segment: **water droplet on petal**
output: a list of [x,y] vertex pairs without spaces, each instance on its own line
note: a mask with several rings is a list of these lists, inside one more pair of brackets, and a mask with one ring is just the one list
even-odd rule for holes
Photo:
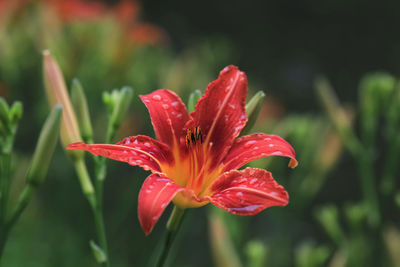
[[238,197],[242,197],[243,195],[243,193],[241,192],[237,192],[236,195]]
[[168,104],[164,104],[162,105],[165,110],[169,109],[169,105]]
[[156,94],[157,95],[153,95],[152,99],[153,97],[153,100],[160,101],[162,99],[161,96]]
[[270,192],[269,194],[272,196],[277,197],[280,195],[276,192]]
[[271,147],[274,147],[274,144],[270,144],[267,146]]
[[256,143],[258,141],[252,140],[248,141],[244,144],[245,149],[246,148],[247,148]]

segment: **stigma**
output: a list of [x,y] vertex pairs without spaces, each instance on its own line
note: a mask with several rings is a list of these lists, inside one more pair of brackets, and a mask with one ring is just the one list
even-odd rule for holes
[[186,144],[187,148],[191,148],[189,147],[194,146],[197,144],[202,144],[203,142],[203,136],[201,130],[199,126],[196,126],[193,130],[193,132],[191,129],[187,129],[186,136]]

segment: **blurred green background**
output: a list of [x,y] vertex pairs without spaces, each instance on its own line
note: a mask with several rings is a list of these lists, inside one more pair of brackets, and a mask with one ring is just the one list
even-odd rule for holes
[[[249,76],[249,98],[258,90],[264,90],[266,97],[254,130],[281,135],[294,146],[299,165],[295,170],[287,168],[287,160],[280,158],[258,160],[250,165],[270,170],[278,182],[290,193],[290,203],[286,208],[274,207],[250,217],[235,216],[209,207],[189,210],[170,256],[170,266],[400,266],[400,183],[400,89],[397,79],[400,69],[399,1],[384,1],[376,4],[359,1],[200,1],[141,1],[28,0],[14,1],[0,0],[0,94],[9,104],[18,100],[24,104],[24,114],[19,126],[13,151],[11,205],[15,202],[24,185],[25,175],[42,125],[50,109],[46,100],[42,70],[42,50],[49,49],[60,65],[69,88],[74,77],[79,79],[87,95],[96,143],[104,140],[107,109],[102,102],[102,92],[127,85],[134,89],[133,101],[114,142],[128,135],[144,134],[154,136],[148,113],[137,96],[164,87],[178,93],[185,102],[192,91],[199,88],[202,92],[224,66],[235,64]],[[81,191],[75,172],[62,147],[58,145],[46,179],[12,231],[1,261],[0,266],[98,266],[91,254],[89,242],[95,235],[91,210]],[[104,192],[104,216],[112,266],[146,266],[163,237],[170,206],[149,236],[144,235],[137,218],[137,195],[147,173],[139,168],[109,160]],[[87,156],[90,172],[94,165]]]

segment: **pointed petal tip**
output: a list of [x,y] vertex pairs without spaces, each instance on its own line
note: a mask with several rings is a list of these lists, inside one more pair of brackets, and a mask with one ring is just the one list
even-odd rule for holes
[[290,159],[290,161],[288,165],[290,168],[294,168],[298,166],[298,161],[295,159]]

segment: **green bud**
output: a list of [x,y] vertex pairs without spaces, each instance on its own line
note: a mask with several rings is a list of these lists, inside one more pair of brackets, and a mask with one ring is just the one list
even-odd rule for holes
[[248,258],[246,267],[247,266],[252,267],[260,267],[265,266],[267,249],[263,243],[259,241],[251,241],[247,243],[245,250]]
[[101,247],[96,244],[92,239],[89,243],[92,250],[92,252],[95,258],[98,263],[105,263],[107,261],[107,257],[105,253]]
[[41,131],[36,147],[32,160],[31,165],[28,171],[27,178],[28,183],[38,185],[42,183],[46,175],[57,141],[59,132],[62,110],[62,105],[56,105],[49,115]]
[[361,122],[363,129],[362,133],[364,140],[367,144],[373,144],[377,130],[379,115],[388,104],[388,100],[391,98],[396,82],[395,78],[387,74],[381,73],[373,73],[375,74],[368,75],[363,78],[360,84],[360,96],[361,118]]
[[341,228],[339,221],[339,215],[336,206],[332,205],[329,205],[319,209],[316,211],[315,216],[325,231],[330,237],[338,246],[342,245],[345,240],[344,234]]
[[296,266],[299,267],[313,267],[324,266],[330,255],[330,252],[328,248],[324,246],[321,246],[315,247],[315,245],[309,242],[304,242],[304,243],[300,245],[300,247],[296,249],[295,256]]
[[9,109],[8,105],[4,99],[5,98],[0,97],[0,120],[6,128],[9,128]]
[[10,110],[9,114],[10,122],[14,125],[16,125],[22,117],[23,111],[23,106],[21,102],[19,101],[15,101],[17,102],[14,102]]
[[112,103],[111,96],[109,92],[105,91],[104,93],[103,91],[102,98],[103,102],[107,107],[108,105],[108,107],[113,105]]
[[244,135],[249,133],[253,127],[257,119],[263,103],[265,97],[265,93],[262,91],[258,91],[250,100],[246,105],[246,113],[248,117],[248,120],[246,125],[242,131],[240,135]]
[[84,91],[81,84],[78,79],[74,79],[72,83],[71,94],[71,101],[74,108],[75,114],[76,112],[78,124],[81,135],[85,142],[89,143],[93,143],[93,133],[89,113],[86,96],[85,97]]
[[112,126],[115,130],[118,129],[128,109],[128,108],[133,96],[133,91],[130,87],[126,86],[119,91],[113,91],[113,93],[112,97],[115,99],[113,112],[110,119]]
[[350,226],[352,227],[353,231],[356,231],[360,229],[364,220],[366,217],[366,213],[365,206],[360,204],[356,204],[352,205],[349,205],[345,207],[345,213]]
[[342,140],[347,149],[351,152],[353,156],[357,156],[362,148],[358,138],[356,136],[351,126],[352,122],[352,119],[348,112],[341,106],[337,97],[333,89],[328,80],[322,77],[318,77],[315,81],[315,87],[317,95],[326,113]]
[[399,209],[400,207],[400,191],[396,193],[394,198],[395,202]]
[[189,95],[188,104],[188,112],[190,113],[194,111],[195,110],[195,106],[197,103],[199,99],[202,95],[201,91],[200,90],[196,90]]

